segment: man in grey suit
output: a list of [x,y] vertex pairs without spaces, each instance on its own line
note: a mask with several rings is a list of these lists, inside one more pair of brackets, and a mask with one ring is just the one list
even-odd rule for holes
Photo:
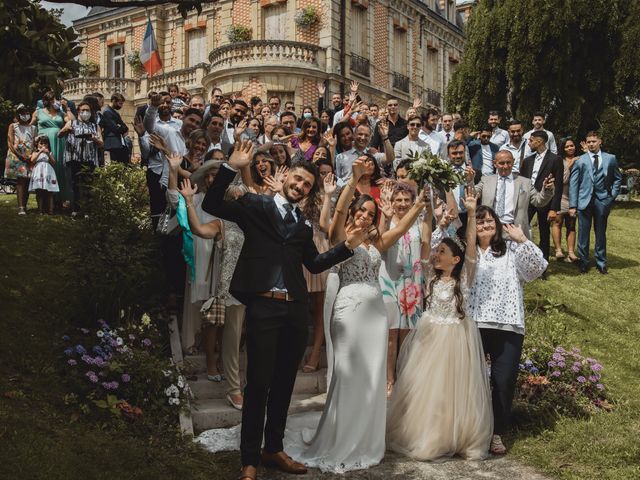
[[569,188],[569,215],[578,217],[578,255],[580,259],[579,266],[581,273],[587,273],[589,262],[589,245],[591,224],[594,223],[595,239],[595,252],[597,268],[603,275],[608,273],[606,250],[606,232],[608,216],[613,202],[620,192],[622,177],[615,156],[601,151],[601,140],[597,132],[592,131],[587,134],[586,141],[588,152],[582,155],[573,165],[571,170]]
[[497,214],[503,224],[514,224],[520,227],[528,238],[531,239],[531,234],[528,216],[529,204],[539,207],[547,205],[553,197],[554,191],[554,180],[548,178],[544,181],[542,190],[538,191],[528,178],[516,176],[512,173],[514,162],[513,156],[509,150],[502,150],[497,152],[494,161],[497,175],[484,175],[475,187],[476,193],[480,200],[480,204],[491,207]]

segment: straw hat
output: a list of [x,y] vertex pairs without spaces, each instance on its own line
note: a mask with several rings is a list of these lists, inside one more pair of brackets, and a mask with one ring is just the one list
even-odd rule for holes
[[192,184],[198,184],[198,191],[203,191],[206,187],[204,180],[207,174],[212,170],[221,168],[226,162],[221,160],[209,160],[205,162],[191,175],[190,180]]

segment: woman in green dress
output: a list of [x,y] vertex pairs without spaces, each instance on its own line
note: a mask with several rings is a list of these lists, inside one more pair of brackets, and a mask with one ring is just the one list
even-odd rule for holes
[[[65,139],[57,137],[59,132],[66,122],[65,116],[52,91],[48,91],[42,97],[43,108],[38,108],[34,114],[34,119],[37,123],[38,133],[47,137],[51,146],[51,151],[56,161],[54,167],[60,190],[56,197],[56,203],[64,205],[67,202],[71,202],[72,198],[72,191],[64,162]],[[67,112],[67,116],[72,115]],[[73,119],[70,116],[68,120]]]

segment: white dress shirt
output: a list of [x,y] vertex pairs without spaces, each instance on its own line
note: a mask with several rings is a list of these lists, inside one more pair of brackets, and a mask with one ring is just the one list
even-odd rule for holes
[[297,204],[290,203],[288,200],[279,193],[275,193],[277,194],[273,197],[274,201],[283,220],[289,211],[285,208],[285,204],[290,204],[293,208],[291,212],[296,222],[297,222],[299,218],[298,215],[298,211]]
[[546,148],[543,152],[539,153],[536,154],[530,180],[532,185],[535,184],[541,165],[545,155],[547,151]]
[[602,157],[600,149],[598,152],[594,153],[589,152],[589,156],[591,161],[592,167],[592,169],[595,163],[594,156],[594,155],[598,155],[598,160],[599,164],[598,165],[598,169],[601,169],[602,165]]
[[[557,147],[556,143],[555,138],[552,132],[544,129],[540,131],[545,131],[548,136],[548,140],[546,144],[547,147],[552,153],[557,154]],[[524,134],[523,139],[524,144],[525,142],[525,158],[533,154],[533,151],[529,148],[528,144],[528,140],[532,134],[535,130],[532,129]]]
[[[454,132],[452,128],[448,133],[444,130],[437,132],[440,137],[442,141],[445,145],[447,144],[454,139]],[[447,137],[448,134],[448,139]]]
[[481,145],[482,155],[482,162],[483,160],[482,169],[482,175],[492,175],[494,172],[493,155],[491,150],[490,145]]
[[497,127],[493,130],[490,142],[493,143],[499,147],[509,142],[510,138],[508,132],[504,130],[499,127]]
[[513,173],[505,177],[498,175],[497,179],[494,211],[496,211],[498,204],[498,195],[501,187],[501,183],[505,181],[505,205],[503,215],[499,218],[503,224],[513,224],[514,220],[514,205],[513,198],[514,200],[515,182]]
[[514,163],[512,171],[514,173],[519,173],[519,170],[521,158],[524,158],[523,153],[527,142],[521,141],[520,145],[516,147],[510,141],[501,146],[499,150],[502,151],[509,151],[512,155],[514,159]]
[[426,132],[422,129],[419,132],[419,139],[427,143],[429,146],[433,154],[436,155],[442,156],[443,148],[446,149],[446,145],[444,143],[440,134],[434,131]]

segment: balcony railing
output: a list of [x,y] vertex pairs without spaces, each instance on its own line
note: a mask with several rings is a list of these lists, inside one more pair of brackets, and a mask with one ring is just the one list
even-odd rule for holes
[[350,68],[351,73],[354,73],[368,78],[370,75],[370,60],[360,56],[353,53],[351,53],[351,57]]
[[262,67],[271,66],[288,67],[323,68],[324,60],[324,49],[316,45],[301,42],[277,40],[256,40],[250,41],[233,43],[214,49],[209,56],[212,70],[226,69],[240,67]]
[[99,92],[108,97],[114,93],[121,93],[127,97],[133,97],[135,93],[135,87],[137,80],[128,78],[98,77],[79,77],[71,79],[65,81],[65,86],[64,95],[72,99],[81,98],[86,95],[95,92]]
[[425,89],[424,93],[424,97],[425,103],[438,107],[440,107],[442,100],[442,95],[441,93],[431,89]]
[[409,93],[409,87],[410,79],[403,75],[393,72],[393,88],[406,93]]
[[108,97],[113,93],[118,92],[123,94],[127,100],[146,96],[148,92],[166,90],[168,84],[177,84],[183,86],[192,91],[197,91],[202,88],[202,80],[209,70],[209,64],[202,63],[192,67],[150,77],[144,76],[138,79],[97,77],[79,77],[65,81],[65,96],[73,100],[81,98],[90,93],[99,92]]

